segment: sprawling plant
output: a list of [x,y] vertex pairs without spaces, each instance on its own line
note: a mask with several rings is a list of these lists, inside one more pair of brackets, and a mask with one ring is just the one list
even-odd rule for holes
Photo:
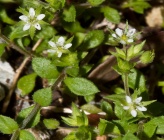
[[[144,47],[146,40],[142,41],[140,40],[141,33],[130,26],[130,22],[121,20],[121,10],[125,9],[129,9],[139,14],[143,14],[145,9],[149,8],[150,4],[143,0],[126,0],[121,2],[117,1],[99,0],[89,0],[76,2],[72,0],[47,0],[43,1],[39,0],[24,0],[17,2],[13,0],[4,1],[0,0],[1,4],[16,4],[15,14],[7,15],[7,8],[0,6],[0,20],[2,20],[0,34],[0,52],[1,58],[6,59],[10,54],[19,52],[20,55],[14,57],[24,59],[21,65],[16,71],[12,85],[8,87],[9,92],[3,100],[3,104],[2,113],[5,114],[12,96],[16,88],[19,90],[20,94],[16,95],[22,100],[26,100],[26,96],[32,101],[16,115],[15,119],[5,115],[0,115],[0,131],[4,134],[11,135],[11,140],[33,140],[37,139],[33,134],[31,128],[39,127],[43,124],[46,130],[60,129],[62,125],[61,121],[68,125],[71,132],[62,139],[66,140],[91,140],[106,137],[115,140],[125,140],[129,139],[134,140],[148,140],[161,140],[164,133],[163,125],[164,121],[163,112],[154,108],[164,108],[163,104],[151,99],[149,93],[144,75],[136,68],[137,64],[141,64],[147,65],[153,61],[155,54],[153,50],[145,50]],[[114,85],[109,95],[101,95],[102,99],[97,103],[98,105],[93,104],[96,96],[103,91],[96,81],[93,82],[88,76],[95,68],[99,64],[104,63],[104,55],[100,55],[95,53],[103,46],[107,47],[104,49],[112,48],[112,51],[106,51],[107,57],[115,56],[116,62],[112,67],[122,78],[122,86]],[[58,119],[54,117],[48,118],[41,115],[41,110],[53,107],[52,101],[58,90],[62,96],[67,95],[72,103],[72,110],[66,109],[72,115],[68,116],[62,116]],[[97,116],[96,125],[91,125],[90,118]],[[121,21],[125,24],[121,29],[116,27]],[[76,102],[82,100],[83,105],[78,107]],[[23,70],[29,66],[28,70]],[[117,7],[118,2],[121,6]],[[101,58],[102,61],[97,63]]]

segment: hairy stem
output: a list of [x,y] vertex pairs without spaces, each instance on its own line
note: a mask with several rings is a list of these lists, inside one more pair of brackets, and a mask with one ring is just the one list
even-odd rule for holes
[[34,106],[33,110],[31,111],[29,115],[25,118],[20,126],[20,128],[14,132],[10,140],[17,140],[18,137],[21,129],[24,129],[30,121],[37,113],[41,108],[41,106],[40,105],[36,103]]
[[[130,96],[130,94],[128,82],[128,73],[125,73],[124,76],[124,84],[125,94],[129,96]],[[124,44],[123,48],[125,52],[126,58],[127,61],[127,48]]]
[[[30,121],[37,113],[41,108],[42,107],[38,104],[36,102],[32,111],[30,113],[23,121],[18,130],[15,131],[12,136],[10,140],[17,140],[18,137],[21,129],[24,129]],[[55,83],[51,88],[53,90],[55,90],[57,88],[58,84],[64,80],[65,74],[65,69],[64,69],[59,76]]]
[[124,76],[124,87],[126,95],[130,96],[129,88],[128,83],[128,73],[125,73]]

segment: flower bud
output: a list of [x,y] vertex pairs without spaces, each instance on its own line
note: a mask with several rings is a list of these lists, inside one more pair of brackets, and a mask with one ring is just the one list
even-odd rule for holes
[[141,62],[145,64],[150,63],[152,62],[155,56],[155,55],[154,51],[145,51],[141,56],[140,58]]

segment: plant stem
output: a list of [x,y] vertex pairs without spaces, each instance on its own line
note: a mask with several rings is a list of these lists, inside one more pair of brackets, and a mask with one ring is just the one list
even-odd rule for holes
[[57,89],[57,88],[60,82],[61,83],[63,81],[66,75],[65,70],[67,69],[64,69],[60,74],[57,79],[53,86],[51,87],[52,91]]
[[12,136],[10,140],[17,140],[17,139],[19,135],[20,129],[16,130],[12,135]]
[[30,121],[37,113],[41,108],[41,106],[40,105],[36,103],[34,106],[33,110],[31,111],[29,115],[25,118],[20,126],[20,128],[14,132],[10,140],[17,140],[17,139],[19,135],[20,130],[25,128]]
[[[24,129],[30,121],[41,108],[42,107],[38,104],[36,102],[32,111],[30,113],[23,121],[18,130],[15,131],[12,136],[10,140],[17,140],[18,137],[21,129]],[[64,78],[66,74],[65,73],[65,69],[64,69],[59,76],[55,83],[51,88],[53,90],[55,90],[60,82],[63,81]]]
[[128,83],[128,73],[125,73],[124,76],[124,87],[126,95],[130,96],[129,88]]
[[22,54],[26,56],[30,56],[31,58],[31,54],[28,52],[22,49],[9,40],[7,37],[0,33],[0,39],[1,37],[3,41],[4,39],[5,43],[7,43],[8,46],[12,46],[10,47],[16,50]]
[[[128,74],[127,71],[124,75],[124,84],[125,94],[129,96],[130,96],[130,94],[128,82]],[[126,60],[127,62],[127,48],[124,44],[123,49],[125,50]]]
[[40,105],[36,103],[34,106],[33,110],[31,111],[29,115],[25,118],[20,126],[20,129],[24,129],[26,126],[34,116],[36,113],[37,115],[37,113],[41,108],[41,106]]

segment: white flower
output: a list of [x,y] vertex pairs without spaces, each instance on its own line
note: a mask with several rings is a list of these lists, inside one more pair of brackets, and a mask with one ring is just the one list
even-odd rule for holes
[[60,57],[61,57],[62,53],[66,51],[64,50],[66,50],[72,46],[72,44],[71,43],[65,44],[65,39],[62,37],[60,37],[55,44],[53,41],[50,41],[48,42],[49,44],[52,48],[47,50],[47,52],[52,53],[57,53],[57,56]]
[[124,45],[128,44],[133,42],[135,40],[133,40],[135,32],[136,32],[136,29],[130,29],[126,31],[127,30],[123,30],[119,28],[118,28],[114,31],[116,32],[111,35],[120,43]]
[[45,17],[45,14],[41,14],[36,16],[35,12],[36,11],[32,8],[29,9],[29,13],[26,17],[26,15],[22,15],[18,18],[20,19],[26,23],[23,28],[23,31],[25,31],[29,29],[30,29],[31,26],[34,26],[36,29],[41,30],[41,27],[39,23],[37,22],[41,20]]
[[139,97],[134,100],[132,100],[130,96],[126,96],[125,98],[126,98],[127,105],[122,107],[124,108],[122,109],[126,110],[130,110],[131,115],[134,117],[138,116],[137,115],[137,111],[147,111],[147,107],[146,109],[144,106],[143,107],[141,103],[142,97]]

